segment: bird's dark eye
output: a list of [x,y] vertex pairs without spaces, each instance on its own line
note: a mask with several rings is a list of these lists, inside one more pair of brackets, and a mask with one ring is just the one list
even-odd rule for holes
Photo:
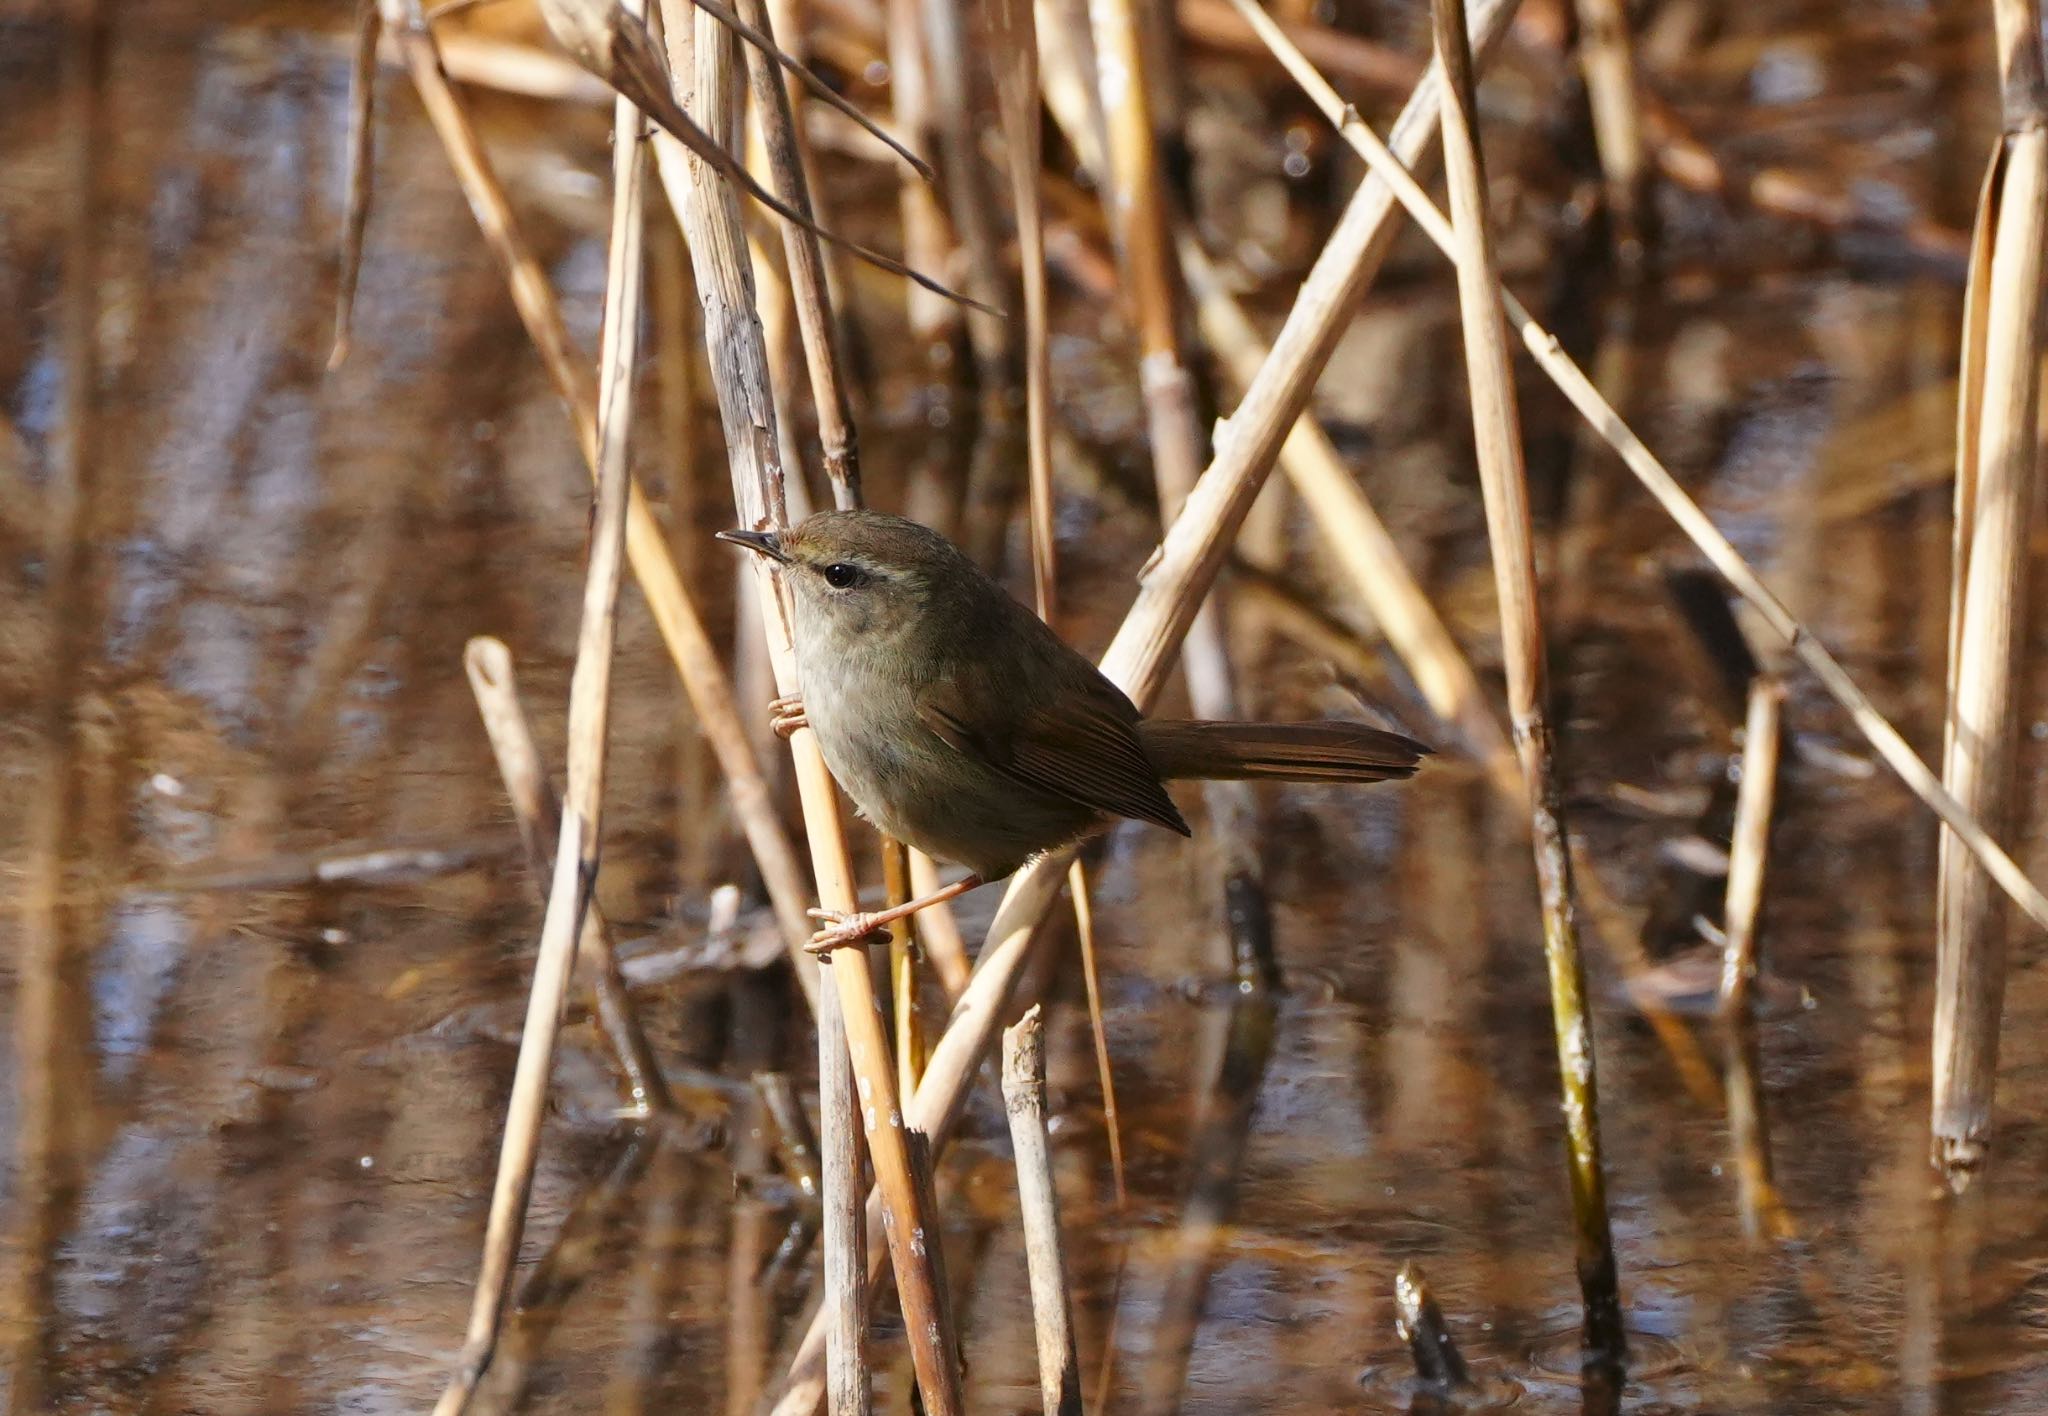
[[868,577],[857,567],[847,563],[832,563],[825,566],[822,573],[827,584],[836,589],[847,589],[863,583]]

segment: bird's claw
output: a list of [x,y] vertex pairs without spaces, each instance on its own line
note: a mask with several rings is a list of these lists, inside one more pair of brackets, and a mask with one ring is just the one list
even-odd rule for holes
[[807,951],[824,956],[837,949],[874,942],[885,936],[872,913],[813,908],[806,913],[826,926],[816,932],[806,946]]
[[809,727],[801,695],[792,694],[778,697],[769,703],[769,726],[777,736],[787,741],[799,730]]

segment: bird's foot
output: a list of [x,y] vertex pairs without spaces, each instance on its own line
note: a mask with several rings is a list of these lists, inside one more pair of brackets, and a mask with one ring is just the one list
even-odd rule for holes
[[809,726],[802,698],[797,694],[790,694],[773,699],[769,705],[769,726],[777,736],[787,741],[799,730]]
[[813,908],[807,911],[808,915],[825,926],[816,932],[806,946],[808,951],[822,956],[840,948],[878,942],[887,936],[881,922],[874,913]]

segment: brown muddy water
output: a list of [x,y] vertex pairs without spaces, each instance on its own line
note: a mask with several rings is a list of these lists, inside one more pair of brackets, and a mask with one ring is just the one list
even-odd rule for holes
[[[79,143],[74,29],[19,1],[0,6],[0,684],[9,894],[0,999],[15,1044],[1,1098],[6,1399],[14,1412],[400,1413],[430,1404],[461,1341],[538,917],[459,657],[469,635],[502,636],[557,761],[588,499],[568,430],[411,92],[390,78],[353,358],[324,376],[347,88],[340,8],[112,4],[96,149]],[[1415,1400],[1393,1326],[1393,1276],[1410,1260],[1427,1270],[1492,1401],[1574,1411],[1577,1304],[1534,887],[1515,817],[1453,751],[1395,791],[1268,790],[1263,835],[1286,987],[1271,1012],[1227,987],[1215,885],[1202,846],[1132,825],[1110,837],[1093,871],[1132,1201],[1118,1217],[1075,966],[1052,978],[1054,1125],[1086,1371],[1122,1411],[1403,1411]],[[2048,1409],[2048,998],[2037,937],[2016,937],[1993,1163],[1961,1203],[1938,1199],[1925,1161],[1935,831],[1818,690],[1795,678],[1763,940],[1777,1005],[1744,1040],[1701,1024],[1687,1073],[1620,994],[1612,949],[1592,948],[1608,1180],[1634,1354],[1621,1408],[1637,1412],[2030,1412]],[[1861,213],[1854,229],[1823,234],[1667,192],[1667,261],[1640,281],[1617,280],[1569,217],[1587,174],[1554,58],[1512,47],[1486,95],[1510,272],[1738,543],[1926,752],[1937,743],[1948,552],[1947,464],[1959,278],[1893,234],[1909,218],[1966,226],[1993,110],[1988,6],[1695,5],[1654,5],[1644,41],[1651,80],[1724,159],[1802,174]],[[809,1031],[784,974],[705,967],[713,891],[747,864],[645,611],[629,589],[620,644],[602,902],[649,978],[638,999],[693,1118],[659,1143],[620,1124],[607,1054],[580,1012],[567,1034],[525,1248],[528,1305],[486,1390],[495,1407],[547,1412],[753,1410],[816,1296],[815,1256],[772,1262],[801,1209],[745,1078],[764,1067],[811,1075]],[[1694,629],[1697,563],[1615,463],[1580,446],[1550,394],[1526,389],[1573,814],[1618,905],[1591,925],[1671,958],[1713,912],[1738,702]],[[1321,382],[1318,408],[1484,672],[1499,662],[1448,278],[1406,245]],[[1265,69],[1207,56],[1190,67],[1204,236],[1248,271],[1277,315],[1356,171]],[[1060,509],[1070,637],[1099,649],[1153,540],[1130,346],[1102,298],[1056,281],[1060,415],[1075,442]],[[1028,1300],[1001,1110],[986,1082],[940,1176],[974,1411],[1036,1410]],[[582,338],[594,339],[604,264],[602,115],[481,94],[478,116]],[[1355,689],[1442,742],[1283,496],[1263,541],[1284,577],[1368,645],[1337,671],[1241,581],[1235,628],[1251,710],[1281,717],[1356,710]],[[934,397],[892,285],[855,279],[874,381],[862,429],[875,502],[957,505],[957,468],[1015,465],[964,445],[968,399]],[[702,377],[649,419],[640,462],[705,598],[730,622],[725,471]],[[893,174],[842,153],[825,164],[842,206],[893,242]],[[64,474],[85,349],[96,365],[75,502]],[[908,1359],[884,1340],[881,1404],[907,1409]],[[1423,15],[1406,6],[1364,20],[1412,47]],[[438,854],[360,875],[347,859],[396,848]],[[2048,870],[2038,818],[2014,848],[2036,878]],[[875,72],[848,89],[882,109]]]

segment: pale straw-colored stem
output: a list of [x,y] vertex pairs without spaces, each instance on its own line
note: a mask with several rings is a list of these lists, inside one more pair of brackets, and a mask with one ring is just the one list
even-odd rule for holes
[[[2014,782],[2021,716],[2017,699],[2027,634],[2028,553],[2038,469],[2038,423],[2044,255],[2048,250],[2048,101],[2038,0],[1995,0],[2004,121],[1979,217],[1980,257],[1974,260],[1966,311],[1963,416],[1977,415],[1959,439],[1955,586],[1961,601],[1951,607],[1950,705],[1944,782],[1972,823],[2004,835],[2015,826]],[[2006,908],[1985,872],[1944,833],[1939,890],[1932,1113],[1933,1160],[1953,1189],[1962,1190],[1987,1153],[2006,972]]]
[[[464,664],[522,840],[531,879],[544,901],[550,863],[547,849],[560,835],[560,806],[540,758],[518,691],[510,650],[496,638],[477,637],[465,647]],[[641,1110],[669,1110],[673,1102],[618,969],[608,926],[595,902],[588,907],[576,953],[591,982],[599,1020],[629,1084],[631,1105]]]
[[1002,1082],[1019,1191],[1043,1408],[1049,1416],[1079,1416],[1083,1409],[1077,1351],[1068,1304],[1068,1284],[1045,1115],[1045,1048],[1040,1008],[1034,1004],[1017,1023],[1005,1030]]
[[436,1407],[437,1416],[463,1412],[495,1349],[538,1153],[539,1133],[566,989],[597,876],[609,718],[611,664],[623,570],[629,485],[628,454],[642,284],[642,117],[623,97],[615,104],[612,224],[600,353],[596,514],[583,592],[581,620],[570,690],[567,784],[558,844],[486,1229],[482,1264],[459,1365]]
[[1748,698],[1723,918],[1724,936],[1723,964],[1719,987],[1719,1005],[1724,1014],[1746,1009],[1757,971],[1756,952],[1757,923],[1762,900],[1778,772],[1784,686],[1775,676],[1760,673],[1752,680]]
[[1645,150],[1641,109],[1637,91],[1634,50],[1626,0],[1574,0],[1579,26],[1579,58],[1591,111],[1595,144],[1603,173],[1607,210],[1616,245],[1628,259],[1639,257],[1645,233]]

